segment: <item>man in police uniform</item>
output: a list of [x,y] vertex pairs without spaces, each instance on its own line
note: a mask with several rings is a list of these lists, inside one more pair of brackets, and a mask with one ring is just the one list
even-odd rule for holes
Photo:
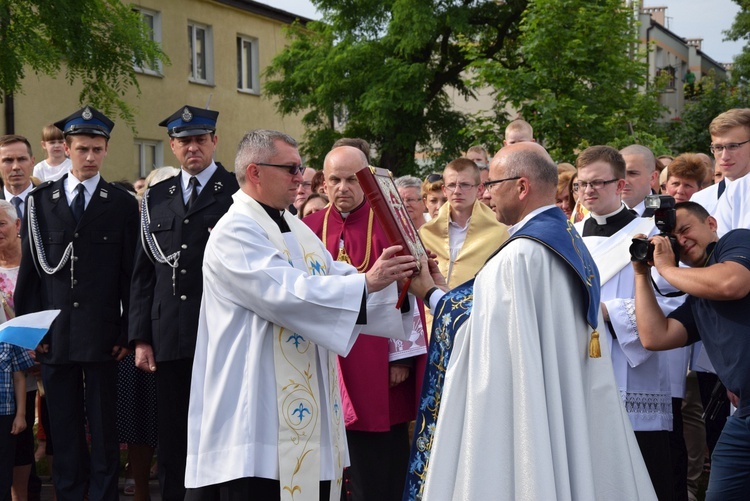
[[187,448],[187,421],[191,376],[201,298],[203,289],[201,269],[205,247],[211,230],[232,204],[232,196],[238,189],[237,177],[212,160],[218,139],[215,134],[218,112],[185,105],[158,125],[167,127],[172,150],[181,165],[181,174],[150,187],[142,200],[142,244],[136,251],[131,302],[129,341],[135,344],[137,366],[146,371],[156,373],[159,434],[159,475],[163,500],[182,500],[185,494],[184,477]]
[[[15,297],[16,311],[19,315],[47,309],[61,309],[60,313],[37,349],[47,398],[52,433],[55,438],[55,464],[53,479],[58,501],[86,499],[99,500],[117,500],[119,461],[116,420],[117,364],[127,353],[127,318],[134,249],[136,244],[138,215],[136,199],[124,190],[103,180],[99,172],[107,152],[109,135],[114,124],[98,110],[88,106],[54,124],[64,132],[66,153],[72,160],[71,172],[58,181],[43,183],[28,195],[23,235],[23,251]],[[86,423],[91,436],[90,456],[86,438]]]

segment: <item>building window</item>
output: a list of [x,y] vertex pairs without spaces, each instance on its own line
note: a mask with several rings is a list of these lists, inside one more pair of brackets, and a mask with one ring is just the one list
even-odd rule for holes
[[259,94],[258,39],[244,36],[237,36],[237,90]]
[[190,53],[190,81],[198,83],[209,84],[213,84],[213,44],[211,27],[190,22],[188,25],[188,37]]
[[[139,14],[146,28],[148,35],[151,40],[160,44],[161,42],[161,13],[141,8],[134,8],[133,10]],[[147,63],[143,66],[134,65],[134,69],[138,72],[148,74],[160,76],[162,75],[161,61],[156,61],[154,66],[152,66]]]
[[657,78],[664,78],[664,82],[667,91],[674,91],[676,83],[676,68],[670,65],[663,68],[657,69]]
[[134,165],[138,166],[138,170],[135,174],[134,178],[148,175],[152,170],[163,165],[163,145],[162,141],[149,140],[145,139],[135,139],[134,144],[134,151],[135,157]]

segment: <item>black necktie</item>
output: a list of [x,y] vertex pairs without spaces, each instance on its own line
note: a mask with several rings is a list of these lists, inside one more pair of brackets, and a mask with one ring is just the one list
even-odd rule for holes
[[22,219],[23,215],[20,206],[22,202],[22,201],[19,196],[16,196],[12,197],[11,202],[15,207],[17,213],[18,219]]
[[84,212],[85,208],[85,186],[81,183],[76,188],[78,192],[74,198],[71,205],[71,210],[76,222],[79,222]]
[[199,194],[198,191],[198,187],[200,186],[200,182],[198,180],[195,176],[191,176],[189,180],[190,193],[189,194],[188,200],[186,205],[186,209],[189,210],[193,205],[197,199]]

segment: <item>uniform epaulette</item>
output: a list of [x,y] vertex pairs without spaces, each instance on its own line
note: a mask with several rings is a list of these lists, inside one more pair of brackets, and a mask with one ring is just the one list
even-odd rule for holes
[[129,195],[133,196],[135,194],[117,182],[109,182],[108,184],[113,187],[117,188],[121,190]]
[[41,183],[33,188],[30,193],[34,193],[50,186],[55,182],[51,180],[49,180]]

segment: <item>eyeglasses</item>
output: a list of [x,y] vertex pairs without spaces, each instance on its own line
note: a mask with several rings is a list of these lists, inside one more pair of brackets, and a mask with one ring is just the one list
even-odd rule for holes
[[595,190],[600,190],[605,186],[611,183],[617,182],[619,180],[617,179],[606,180],[594,180],[590,182],[581,181],[573,183],[572,186],[574,191],[585,190],[588,186]]
[[420,198],[404,198],[403,201],[404,202],[409,204],[421,202],[423,200]]
[[728,143],[724,145],[716,145],[712,144],[709,148],[712,154],[716,155],[722,153],[725,149],[730,152],[733,152],[737,150],[743,145],[750,142],[750,139],[739,143]]
[[484,183],[484,185],[485,189],[489,189],[492,186],[506,181],[515,180],[521,179],[521,176],[515,176],[517,177],[512,177],[503,179],[488,181]]
[[457,189],[459,189],[462,191],[466,191],[473,188],[477,186],[476,184],[462,183],[450,183],[452,184],[445,185],[445,187],[448,191],[453,192]]
[[440,181],[443,179],[441,174],[434,173],[429,175],[428,175],[426,179],[429,183],[434,183]]
[[289,173],[293,176],[300,174],[304,174],[306,167],[299,165],[288,165],[267,163],[255,162],[256,165],[269,166],[288,169]]

